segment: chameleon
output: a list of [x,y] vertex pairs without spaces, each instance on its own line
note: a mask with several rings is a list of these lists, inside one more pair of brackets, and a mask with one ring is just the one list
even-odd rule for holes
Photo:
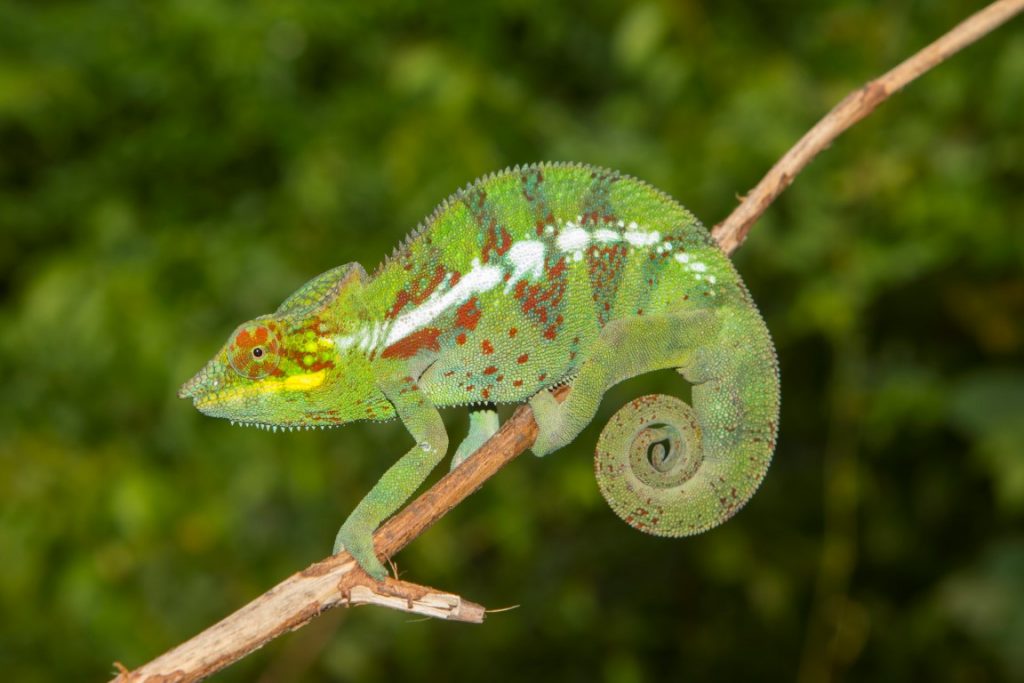
[[[605,391],[622,380],[660,369],[676,369],[691,386],[691,404],[670,395],[644,396],[626,404],[609,419],[598,440],[594,462],[598,486],[614,511],[626,522],[646,533],[675,538],[703,532],[730,518],[749,500],[766,474],[776,443],[780,396],[778,363],[769,331],[737,271],[696,217],[665,193],[634,177],[586,164],[563,162],[517,166],[479,178],[444,200],[371,274],[355,261],[315,276],[272,312],[240,325],[213,358],[178,391],[204,414],[274,431],[333,427],[360,420],[400,420],[416,443],[384,473],[340,527],[333,550],[347,550],[370,576],[381,581],[388,573],[374,551],[371,533],[415,492],[450,449],[439,407],[467,406],[470,431],[454,452],[451,467],[456,468],[499,429],[497,404],[529,402],[539,429],[532,452],[541,457],[570,443],[594,417]],[[553,397],[552,389],[571,381],[571,392],[562,404]]]

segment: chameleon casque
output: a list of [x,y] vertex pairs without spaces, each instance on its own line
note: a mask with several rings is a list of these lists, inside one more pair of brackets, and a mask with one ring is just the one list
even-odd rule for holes
[[[268,429],[331,427],[352,421],[401,419],[416,444],[381,477],[340,528],[334,550],[347,549],[370,575],[382,580],[387,572],[373,551],[372,531],[407,500],[448,452],[449,441],[438,408],[470,406],[470,432],[454,453],[453,469],[499,429],[494,404],[529,400],[540,430],[532,451],[541,456],[569,444],[592,419],[607,388],[625,379],[657,369],[676,368],[692,386],[692,405],[665,395],[644,396],[622,407],[607,423],[597,445],[595,469],[600,489],[616,513],[637,529],[664,537],[696,534],[727,520],[752,496],[767,471],[775,443],[780,399],[777,361],[769,332],[736,270],[696,218],[669,196],[643,182],[614,171],[579,164],[553,163],[516,167],[484,177],[446,199],[369,277],[357,262],[337,267],[309,281],[273,312],[238,327],[215,357],[178,392],[205,414]],[[547,390],[571,380],[573,389],[562,405]]]

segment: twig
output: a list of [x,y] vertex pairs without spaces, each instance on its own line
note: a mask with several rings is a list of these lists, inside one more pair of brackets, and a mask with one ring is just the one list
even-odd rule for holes
[[[120,673],[114,680],[123,683],[195,681],[209,676],[284,633],[297,629],[324,611],[338,605],[375,604],[434,617],[477,622],[483,621],[484,609],[457,596],[390,579],[378,585],[362,571],[347,552],[325,559],[290,577],[226,618],[177,647],[133,671]],[[533,444],[537,429],[528,406],[522,406],[482,448],[384,524],[374,535],[376,552],[384,558],[391,557],[479,487],[506,464]],[[561,399],[568,393],[568,387],[560,387],[555,396]]]
[[[186,642],[131,672],[122,669],[114,681],[177,683],[198,680],[216,672],[284,633],[301,627],[322,612],[340,604],[374,604],[441,618],[476,622],[483,621],[484,609],[457,596],[391,579],[376,585],[345,552],[317,563],[288,578],[247,605]],[[912,80],[1022,11],[1024,0],[997,0],[891,71],[847,96],[788,152],[712,234],[726,253],[731,254],[741,243],[755,221],[807,163],[842,132],[867,115],[883,101]],[[531,446],[538,430],[528,406],[522,406],[480,450],[388,521],[374,535],[376,551],[383,558],[390,558],[483,484],[501,468]],[[569,389],[562,386],[555,394],[562,401]]]
[[773,167],[728,217],[713,229],[712,234],[726,252],[731,254],[741,245],[749,231],[771,203],[787,188],[802,169],[843,132],[867,116],[885,100],[924,73],[1009,20],[1024,10],[1024,0],[997,0],[960,23],[953,29],[882,76],[869,82],[843,99],[796,143]]

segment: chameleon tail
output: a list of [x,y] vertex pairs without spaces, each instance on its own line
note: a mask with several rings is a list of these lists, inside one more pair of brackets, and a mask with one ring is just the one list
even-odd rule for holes
[[694,365],[679,371],[698,378],[692,393],[694,407],[675,397],[651,394],[634,400],[615,413],[602,432],[595,453],[595,472],[601,492],[617,515],[637,529],[659,536],[685,536],[700,533],[729,519],[750,499],[766,473],[774,447],[779,404],[777,365],[768,332],[754,307],[725,311],[722,339],[736,339],[728,348],[707,350]]

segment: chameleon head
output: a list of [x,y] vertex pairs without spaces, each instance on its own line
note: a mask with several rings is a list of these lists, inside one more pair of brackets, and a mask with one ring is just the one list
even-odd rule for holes
[[270,318],[260,318],[242,325],[233,332],[224,346],[196,375],[180,388],[179,397],[192,399],[196,408],[207,415],[261,425],[296,426],[303,422],[316,400],[317,389],[324,383],[329,365],[334,363],[295,348],[284,322]]
[[351,294],[360,287],[360,281],[347,270],[336,269],[315,278],[271,315],[262,316],[239,326],[216,355],[178,391],[179,397],[192,399],[196,408],[207,415],[262,427],[306,428],[331,426],[363,418],[386,418],[386,400],[376,391],[367,359],[354,349],[338,346],[335,340],[346,335],[347,327],[358,323],[358,311]]

